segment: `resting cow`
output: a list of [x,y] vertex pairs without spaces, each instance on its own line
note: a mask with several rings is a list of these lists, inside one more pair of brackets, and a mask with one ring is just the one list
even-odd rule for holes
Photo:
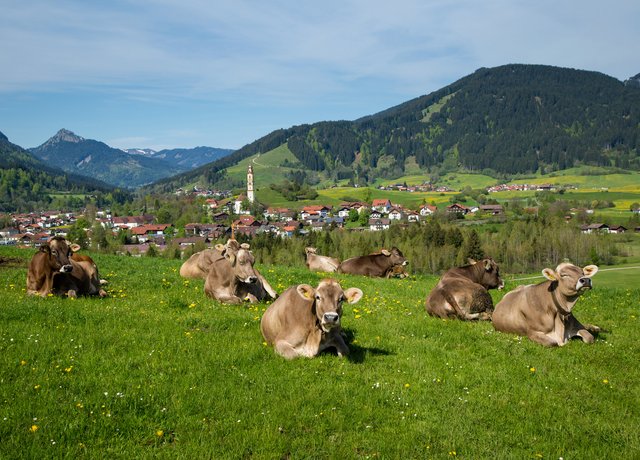
[[397,265],[406,266],[408,262],[399,249],[394,246],[391,251],[384,249],[379,253],[371,254],[363,256],[359,256],[348,259],[342,262],[339,266],[337,271],[340,273],[363,275],[374,277],[384,277],[390,269]]
[[591,278],[597,273],[598,267],[592,264],[582,268],[569,263],[560,263],[555,271],[546,267],[542,273],[547,280],[539,284],[521,286],[506,294],[496,306],[493,316],[493,325],[496,330],[528,337],[533,341],[546,346],[564,346],[572,337],[580,337],[585,343],[594,343],[593,333],[598,333],[601,329],[592,325],[582,325],[574,316],[572,311],[579,297],[588,289],[592,288]]
[[490,257],[477,262],[471,259],[469,265],[448,270],[429,294],[426,301],[426,310],[430,315],[442,318],[458,318],[464,320],[489,320],[493,311],[493,305],[492,298],[486,290],[496,288],[502,288],[504,284],[499,275],[499,267]]
[[250,246],[246,243],[240,244],[232,238],[226,245],[218,244],[216,248],[206,275],[204,287],[205,294],[222,302],[237,304],[247,300],[253,303],[263,300],[267,297],[276,298],[277,294],[262,275],[253,267],[255,260],[253,255],[249,250]]
[[41,246],[39,250],[32,258],[28,267],[27,280],[27,294],[45,296],[49,294],[68,295],[72,297],[79,295],[98,295],[103,296],[107,294],[101,289],[96,266],[93,262],[81,261],[77,262],[72,259],[73,251],[78,250],[78,245],[71,245],[62,237],[54,237]]
[[404,265],[394,265],[394,266],[387,270],[386,274],[385,275],[386,278],[400,278],[402,279],[409,276],[408,272],[406,270]]
[[306,264],[310,271],[325,272],[335,272],[340,264],[340,262],[338,259],[326,256],[318,255],[317,253],[317,249],[312,247],[305,248],[306,258]]
[[287,359],[292,359],[298,357],[313,357],[329,347],[335,347],[339,356],[347,355],[349,350],[341,333],[341,327],[342,305],[345,300],[352,304],[358,302],[363,294],[359,288],[350,288],[344,291],[336,280],[330,279],[323,279],[316,289],[306,284],[297,285],[288,289],[271,305],[266,310],[261,320],[261,332],[268,344],[273,345],[276,352]]
[[214,260],[220,258],[225,248],[224,245],[219,245],[220,249],[206,249],[195,253],[181,265],[180,272],[180,276],[187,278],[205,279]]

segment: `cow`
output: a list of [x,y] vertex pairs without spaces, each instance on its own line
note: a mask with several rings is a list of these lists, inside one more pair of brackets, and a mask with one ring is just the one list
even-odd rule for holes
[[334,347],[340,357],[350,353],[343,337],[341,327],[342,305],[344,300],[353,305],[360,300],[363,294],[360,289],[353,287],[343,291],[338,281],[331,279],[323,279],[315,289],[310,285],[302,284],[288,288],[273,304],[267,308],[261,320],[261,332],[268,345],[273,345],[276,353],[287,359],[292,359],[298,357],[314,357],[327,348]]
[[225,248],[224,245],[219,245],[220,249],[214,249],[212,248],[203,250],[195,253],[181,265],[180,272],[180,276],[186,278],[205,279],[213,262],[217,259],[221,257]]
[[98,295],[103,296],[107,294],[100,287],[100,282],[98,278],[97,269],[93,262],[77,262],[72,259],[73,252],[81,248],[77,245],[70,245],[64,237],[55,236],[46,243],[40,246],[39,250],[32,258],[28,267],[27,280],[27,294],[45,297],[49,294],[67,295],[74,297],[79,294]]
[[523,285],[506,294],[496,307],[492,317],[495,330],[527,337],[533,341],[548,347],[565,345],[571,338],[578,337],[587,343],[594,343],[594,334],[600,333],[600,328],[592,325],[582,325],[575,317],[572,312],[576,302],[585,291],[592,288],[591,278],[598,272],[597,265],[588,265],[584,268],[565,262],[558,265],[555,270],[546,267],[542,272],[547,281],[534,285]]
[[338,259],[326,256],[318,255],[317,253],[317,249],[312,247],[305,248],[306,258],[306,264],[310,271],[325,272],[335,272],[340,264],[340,262]]
[[384,277],[389,269],[396,265],[406,266],[408,262],[401,252],[397,247],[393,247],[391,251],[384,249],[379,253],[372,254],[350,258],[342,262],[338,267],[337,272],[343,273],[363,275],[373,277]]
[[464,320],[490,320],[493,310],[493,301],[487,289],[502,288],[504,283],[499,274],[499,267],[493,259],[486,258],[478,261],[469,258],[469,265],[453,268],[446,272],[429,294],[426,300],[426,311],[433,316],[443,318],[456,318]]
[[395,265],[390,268],[387,271],[385,275],[386,278],[398,278],[402,279],[405,278],[409,276],[408,272],[406,270],[404,265]]
[[224,245],[220,244],[216,245],[214,252],[210,253],[211,257],[211,262],[205,278],[204,290],[206,295],[225,303],[237,304],[247,300],[253,303],[263,300],[268,296],[275,299],[277,294],[266,280],[253,266],[255,260],[253,255],[249,250],[250,246],[246,243],[240,244],[235,239],[231,239]]
[[74,298],[80,295],[105,297],[108,295],[101,287],[105,282],[99,278],[98,271],[96,264],[92,261],[85,260],[77,261],[71,258],[72,271],[62,273],[58,272],[53,275],[52,294]]

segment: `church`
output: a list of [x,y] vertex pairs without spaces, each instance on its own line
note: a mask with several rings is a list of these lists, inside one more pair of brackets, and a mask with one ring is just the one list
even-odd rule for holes
[[242,210],[242,204],[245,200],[252,204],[255,202],[254,183],[254,177],[253,168],[251,164],[249,164],[247,172],[247,185],[246,194],[240,194],[234,202],[234,214],[238,215],[243,214],[250,214],[249,210]]

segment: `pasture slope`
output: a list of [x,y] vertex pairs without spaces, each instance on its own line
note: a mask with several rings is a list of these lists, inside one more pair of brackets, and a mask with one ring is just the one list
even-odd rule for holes
[[[346,360],[327,353],[315,359],[286,362],[263,344],[258,325],[266,304],[226,306],[203,297],[203,282],[180,279],[178,260],[93,255],[109,285],[108,299],[27,298],[25,292],[26,263],[34,251],[2,248],[0,255],[0,458],[256,458],[345,458],[543,458],[547,459],[634,458],[640,451],[640,387],[637,284],[608,287],[594,278],[595,289],[585,294],[576,307],[577,317],[606,329],[591,346],[575,341],[562,348],[546,349],[527,340],[494,332],[490,323],[467,323],[430,318],[424,311],[424,299],[437,280],[431,276],[391,280],[338,275],[343,287],[358,286],[365,292],[360,304],[346,305],[343,323],[350,338],[352,355]],[[315,285],[323,276],[300,267],[259,266],[263,273],[280,292],[290,285],[305,282]],[[504,294],[492,292],[495,302]]]

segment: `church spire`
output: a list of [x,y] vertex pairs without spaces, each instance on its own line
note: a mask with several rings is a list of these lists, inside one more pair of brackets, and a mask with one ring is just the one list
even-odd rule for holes
[[254,190],[254,178],[253,169],[251,164],[249,164],[247,172],[247,198],[250,203],[254,203],[255,199]]

